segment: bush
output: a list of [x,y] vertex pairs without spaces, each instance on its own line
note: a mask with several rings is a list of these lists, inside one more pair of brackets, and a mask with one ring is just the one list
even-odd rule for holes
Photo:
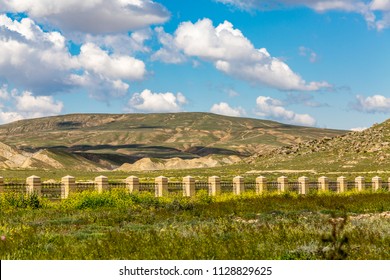
[[45,203],[44,203],[42,198],[39,198],[37,194],[36,193],[30,194],[7,193],[6,193],[0,198],[0,208],[2,209],[13,208],[21,208],[26,209],[24,208],[33,209],[38,209],[43,207]]

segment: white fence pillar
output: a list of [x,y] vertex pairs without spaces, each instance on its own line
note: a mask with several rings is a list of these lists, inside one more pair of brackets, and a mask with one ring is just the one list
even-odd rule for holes
[[278,188],[279,192],[284,192],[288,191],[288,178],[286,176],[282,176],[278,178],[277,177]]
[[126,188],[129,193],[132,193],[139,192],[139,178],[135,176],[130,176],[126,178]]
[[29,194],[30,195],[35,193],[36,194],[39,196],[41,196],[41,178],[37,176],[34,175],[29,177],[26,180],[26,185],[27,183],[26,190],[27,194]]
[[260,176],[256,178],[256,193],[259,194],[260,194],[267,190],[267,181],[266,177],[262,176]]
[[105,176],[99,176],[95,178],[95,189],[98,193],[102,193],[102,192],[107,190],[109,189],[108,178]]
[[365,184],[365,178],[361,176],[357,177],[355,179],[355,184],[357,191],[361,192],[362,191],[363,191]]
[[213,177],[209,177],[208,181],[209,185],[209,195],[211,196],[215,196],[220,194],[221,192],[220,178],[217,176],[211,176]]
[[299,188],[299,193],[303,195],[305,195],[309,193],[309,178],[304,176],[298,178]]
[[155,195],[156,197],[160,197],[164,196],[168,194],[168,178],[167,178],[163,176],[158,176],[160,177],[155,178]]
[[183,178],[183,196],[192,197],[190,196],[195,196],[195,180],[194,178],[190,176],[187,176]]
[[378,176],[376,176],[372,178],[372,187],[373,191],[378,191],[382,189],[382,178]]
[[240,176],[237,176],[233,178],[233,192],[235,195],[239,195],[243,193],[245,191],[244,182],[244,178]]
[[69,197],[70,192],[74,191],[74,190],[76,186],[75,177],[69,175],[64,177],[61,180],[61,199],[65,199]]
[[338,192],[341,193],[345,192],[347,188],[347,181],[346,177],[342,176],[341,176],[337,178]]
[[328,191],[329,191],[329,181],[328,177],[323,176],[318,179],[318,190],[323,192]]

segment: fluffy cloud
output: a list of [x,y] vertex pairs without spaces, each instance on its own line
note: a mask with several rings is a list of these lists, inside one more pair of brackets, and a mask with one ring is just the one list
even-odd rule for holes
[[296,6],[307,7],[316,11],[317,12],[324,12],[334,10],[357,13],[362,15],[365,19],[369,26],[373,26],[378,25],[379,22],[375,23],[376,18],[374,12],[375,9],[383,9],[389,7],[388,0],[375,0],[371,1],[367,0],[216,0],[214,1],[236,7],[239,9],[248,11],[255,10],[262,10],[277,9]]
[[86,0],[82,1],[74,0],[9,0],[0,2],[0,10],[7,12],[26,13],[32,18],[42,23],[46,23],[68,31],[74,31],[97,34],[102,33],[128,32],[128,31],[142,28],[154,24],[161,24],[168,20],[169,16],[169,12],[161,5],[150,0]]
[[141,61],[129,56],[122,56],[114,54],[110,56],[106,51],[104,51],[99,47],[91,43],[85,43],[81,48],[80,54],[78,57],[80,64],[85,70],[90,71],[96,74],[112,79],[116,79],[137,80],[142,79],[145,73],[145,64]]
[[10,19],[5,15],[0,15],[0,77],[4,77],[8,83],[42,92],[49,92],[61,90],[71,87],[67,79],[66,72],[78,65],[77,60],[72,57],[65,48],[65,39],[59,32],[43,32],[31,19],[25,18],[20,21]]
[[140,93],[135,93],[129,101],[127,111],[153,112],[158,113],[165,112],[177,112],[182,111],[182,106],[187,103],[186,97],[181,93],[174,94],[170,92],[162,93],[154,93],[147,89],[146,89]]
[[382,12],[383,15],[381,19],[376,22],[376,26],[378,30],[381,30],[389,27],[390,25],[390,1],[388,0],[373,0],[371,6],[371,8],[372,10]]
[[157,60],[162,61],[166,63],[178,64],[187,61],[187,57],[182,53],[179,47],[175,45],[174,37],[170,34],[166,33],[162,27],[156,27],[155,30],[157,37],[159,41],[164,47],[159,50],[152,55],[152,60]]
[[287,110],[283,107],[283,103],[279,100],[270,97],[260,96],[256,99],[257,110],[256,114],[261,117],[265,117],[279,121],[285,122],[287,123],[308,126],[313,126],[316,124],[316,120],[308,114],[298,114],[292,111]]
[[356,100],[354,103],[350,104],[350,107],[358,111],[369,113],[390,113],[390,98],[380,95],[375,95],[367,97],[366,97],[360,95],[356,96]]
[[[92,43],[86,43],[82,45],[79,55],[71,55],[66,46],[66,38],[58,32],[45,32],[29,18],[25,18],[19,21],[11,19],[5,15],[0,15],[0,77],[4,78],[8,84],[40,93],[52,93],[58,91],[64,91],[80,86],[88,89],[91,96],[104,100],[113,96],[123,96],[129,88],[128,82],[142,79],[146,73],[144,62],[131,56],[107,51]],[[142,34],[135,34],[133,39],[142,42]]]
[[135,31],[130,34],[121,34],[123,33],[115,34],[96,35],[86,34],[78,34],[78,36],[73,36],[74,41],[80,44],[83,44],[83,42],[87,42],[92,43],[112,52],[117,54],[126,55],[133,54],[139,52],[146,53],[150,52],[150,48],[145,45],[145,42],[151,39],[152,35],[152,31],[149,27],[144,29]]
[[22,119],[29,118],[34,118],[46,116],[57,115],[61,113],[63,109],[63,103],[59,101],[55,101],[52,96],[34,96],[31,92],[27,91],[20,93],[16,90],[8,91],[8,87],[5,85],[3,85],[0,91],[1,93],[0,98],[4,100],[3,104],[0,108],[0,123],[6,123]]
[[[204,19],[194,23],[188,22],[184,22],[180,24],[169,44],[182,51],[185,55],[197,58],[214,63],[215,67],[228,75],[257,84],[265,85],[282,90],[290,90],[313,91],[330,86],[327,82],[307,82],[298,75],[292,71],[288,65],[279,59],[271,56],[265,48],[256,49],[248,39],[238,29],[234,29],[232,24],[227,21],[215,27],[210,19]],[[162,50],[169,53],[169,50],[166,45]]]
[[21,114],[14,112],[3,112],[1,109],[0,111],[0,123],[3,124],[12,122],[23,119],[23,116]]
[[229,116],[239,117],[244,115],[246,114],[244,109],[240,107],[234,108],[230,107],[230,105],[224,102],[220,102],[219,104],[215,104],[211,107],[210,112],[217,114]]

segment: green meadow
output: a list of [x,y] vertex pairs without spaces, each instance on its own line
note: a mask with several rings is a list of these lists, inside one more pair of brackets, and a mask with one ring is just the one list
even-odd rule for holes
[[187,198],[173,195],[157,198],[150,193],[128,194],[123,190],[115,189],[104,193],[86,192],[72,194],[68,199],[60,201],[50,201],[39,197],[12,193],[8,193],[0,195],[0,259],[20,260],[27,259],[59,260],[68,259],[97,259],[142,259],[148,260],[163,259],[307,259],[390,259],[390,192],[377,192],[315,193],[304,196],[293,193],[276,194],[272,193],[259,195],[249,192],[239,196],[228,194],[212,197],[200,190],[195,197]]

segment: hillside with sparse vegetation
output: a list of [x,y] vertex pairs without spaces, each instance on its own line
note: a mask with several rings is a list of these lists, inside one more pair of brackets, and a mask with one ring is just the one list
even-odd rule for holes
[[358,132],[351,132],[347,134],[334,137],[326,137],[277,148],[270,152],[261,152],[251,157],[248,163],[262,169],[304,169],[320,171],[357,172],[374,171],[383,172],[390,169],[390,119],[380,124],[377,124],[365,130]]
[[[59,164],[50,164],[44,160],[37,161],[36,157],[19,167],[45,168],[68,168],[72,169],[79,164],[84,164],[91,169],[99,170],[104,169],[110,170],[121,167],[126,170],[133,170],[142,163],[129,166],[142,159],[151,158],[164,165],[161,169],[172,168],[176,169],[223,166],[237,162],[256,153],[270,151],[274,148],[315,139],[342,135],[346,131],[288,125],[270,121],[246,118],[229,117],[207,113],[169,113],[165,114],[79,114],[23,120],[0,126],[0,142],[13,146],[29,156],[44,154]],[[143,170],[141,165],[137,170]],[[18,167],[13,164],[10,168]]]

